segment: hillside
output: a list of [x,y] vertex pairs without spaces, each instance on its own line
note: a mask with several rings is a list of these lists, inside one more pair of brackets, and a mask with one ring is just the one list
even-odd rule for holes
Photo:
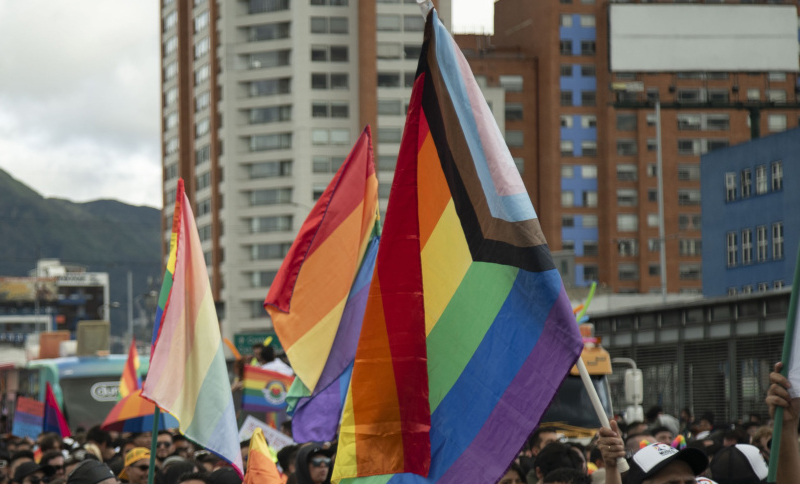
[[133,296],[149,292],[148,277],[157,290],[163,269],[160,259],[160,212],[156,208],[129,205],[113,200],[100,200],[84,203],[76,203],[61,199],[46,198],[0,169],[0,276],[26,276],[40,258],[56,258],[65,263],[85,265],[93,272],[108,272],[110,277],[111,302],[120,302],[121,308],[111,310],[112,334],[122,334],[127,329],[127,271],[133,271]]

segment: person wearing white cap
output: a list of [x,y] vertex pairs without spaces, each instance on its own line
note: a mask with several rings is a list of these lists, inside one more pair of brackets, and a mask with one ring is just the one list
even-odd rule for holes
[[[701,450],[693,448],[687,448],[679,451],[666,444],[656,443],[647,446],[638,451],[629,461],[630,469],[626,476],[626,484],[695,484],[695,477],[703,473],[708,466],[708,458]],[[621,476],[616,464],[617,459],[625,456],[624,445],[616,427],[616,422],[611,422],[612,429],[601,428],[599,432],[600,436],[597,443],[603,454],[604,462],[606,466],[606,484],[622,484]]]
[[[780,373],[782,367],[782,363],[776,363],[774,370],[770,375],[770,386],[765,400],[769,408],[770,417],[774,418],[776,407],[784,407],[783,425],[781,429],[782,433],[778,451],[779,451],[776,484],[793,484],[800,483],[800,445],[798,445],[798,420],[800,420],[800,398],[791,398],[789,391],[791,385],[788,379]],[[776,452],[773,446],[772,451]]]

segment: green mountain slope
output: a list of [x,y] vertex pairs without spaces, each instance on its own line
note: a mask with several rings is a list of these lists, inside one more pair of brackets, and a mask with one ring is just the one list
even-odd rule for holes
[[111,310],[112,334],[123,334],[127,329],[127,271],[133,272],[133,296],[149,292],[152,283],[156,290],[163,271],[159,244],[160,222],[160,211],[150,207],[138,207],[111,200],[100,200],[84,203],[76,203],[61,199],[45,198],[0,169],[0,276],[26,276],[36,265],[37,260],[43,258],[58,258],[64,263],[84,265],[94,272],[109,272],[111,302],[120,302],[120,308]]

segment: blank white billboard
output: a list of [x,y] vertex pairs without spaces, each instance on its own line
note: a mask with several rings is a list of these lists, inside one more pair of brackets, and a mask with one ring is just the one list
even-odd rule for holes
[[647,5],[637,4],[627,5],[611,4],[610,9],[610,62],[612,71],[652,71],[656,72],[715,71],[784,71],[795,72],[799,70],[798,18],[796,5]]

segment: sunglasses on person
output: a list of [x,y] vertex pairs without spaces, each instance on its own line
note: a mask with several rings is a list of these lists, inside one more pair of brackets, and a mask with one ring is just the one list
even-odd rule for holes
[[157,445],[158,448],[165,447],[169,448],[171,444],[166,442],[158,442]]
[[147,464],[140,464],[142,465],[132,466],[138,469],[143,472],[145,472],[149,471],[150,466]]
[[310,462],[313,467],[319,467],[323,466],[330,467],[331,461],[331,459],[327,457],[314,457],[316,458],[312,458]]

